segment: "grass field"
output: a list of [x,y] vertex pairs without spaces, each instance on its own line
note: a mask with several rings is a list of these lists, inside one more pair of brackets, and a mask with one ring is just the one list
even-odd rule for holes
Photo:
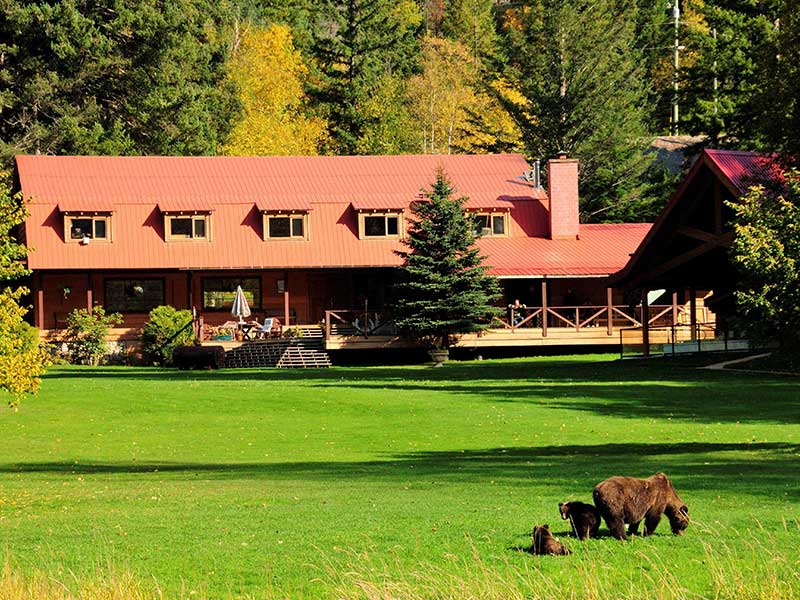
[[[188,373],[144,368],[52,368],[38,396],[23,403],[18,413],[0,409],[0,595],[20,577],[74,589],[117,572],[149,590],[158,587],[166,598],[289,597],[395,598],[460,597],[792,598],[800,593],[800,379],[697,370],[673,361],[618,361],[608,355],[453,363],[443,367],[335,368],[323,371],[230,370]],[[622,543],[607,537],[581,544],[567,535],[556,504],[571,499],[590,501],[593,485],[612,474],[645,476],[664,470],[690,509],[693,521],[685,536],[673,537],[665,520],[655,536]],[[535,557],[525,553],[533,523],[547,523],[575,553],[569,557]]]

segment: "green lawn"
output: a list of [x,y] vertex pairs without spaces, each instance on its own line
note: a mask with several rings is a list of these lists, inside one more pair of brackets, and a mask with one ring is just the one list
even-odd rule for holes
[[[91,574],[111,566],[156,582],[171,595],[183,588],[186,597],[264,596],[315,597],[326,595],[337,585],[356,590],[360,581],[434,587],[455,573],[469,581],[479,571],[523,587],[534,580],[581,591],[581,579],[596,577],[601,587],[681,588],[702,595],[718,594],[728,574],[759,580],[771,590],[770,577],[796,580],[786,598],[800,589],[800,379],[697,370],[674,360],[620,362],[610,355],[451,363],[443,367],[338,368],[322,371],[234,370],[186,372],[140,368],[52,368],[38,397],[24,401],[18,413],[0,410],[0,550],[19,572]],[[612,474],[645,476],[664,470],[690,509],[693,522],[684,537],[673,537],[665,520],[653,538],[637,538],[625,544],[607,537],[584,544],[564,537],[567,529],[558,516],[558,501],[590,500],[593,485]],[[573,557],[535,557],[517,550],[529,544],[532,524],[546,522],[573,549]]]

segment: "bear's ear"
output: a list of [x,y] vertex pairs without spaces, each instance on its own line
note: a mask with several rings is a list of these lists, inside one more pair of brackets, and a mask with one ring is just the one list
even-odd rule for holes
[[544,529],[549,531],[549,524],[545,524],[541,527]]
[[681,506],[679,510],[683,515],[688,517],[689,511],[688,507],[684,505],[682,506]]

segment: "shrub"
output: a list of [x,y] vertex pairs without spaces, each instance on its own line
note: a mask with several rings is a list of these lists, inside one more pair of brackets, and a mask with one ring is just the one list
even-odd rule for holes
[[5,390],[9,395],[8,403],[14,408],[26,394],[36,393],[41,382],[41,378],[50,362],[47,352],[40,343],[38,330],[25,323],[22,318],[27,310],[19,306],[18,301],[25,289],[14,290],[6,289],[0,292],[0,389]]
[[142,352],[146,362],[162,366],[171,365],[173,352],[176,347],[187,345],[194,340],[194,331],[191,325],[193,320],[191,312],[187,310],[178,310],[171,306],[160,306],[153,309],[149,314],[149,321],[144,327],[142,337]]
[[75,364],[82,364],[97,365],[107,351],[106,338],[110,328],[123,322],[122,316],[118,313],[106,314],[102,307],[96,306],[91,312],[86,309],[75,309],[67,316],[67,325],[65,340],[69,344],[71,361]]

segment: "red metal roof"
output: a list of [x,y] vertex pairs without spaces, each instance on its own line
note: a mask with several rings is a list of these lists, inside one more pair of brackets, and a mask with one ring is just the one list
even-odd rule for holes
[[783,176],[775,155],[760,154],[752,152],[707,149],[703,152],[711,162],[728,181],[732,187],[731,191],[738,194],[742,194],[751,186],[770,180],[780,180]]
[[[534,188],[520,176],[530,167],[520,155],[442,156],[416,156],[314,157],[80,157],[18,156],[17,161],[23,195],[31,200],[25,240],[34,250],[28,258],[31,269],[265,269],[399,266],[401,262],[395,251],[404,247],[395,239],[358,239],[356,207],[362,209],[404,208],[430,186],[439,167],[443,168],[459,194],[468,197],[467,208],[510,210],[509,236],[478,240],[493,273],[499,276],[602,275],[621,269],[646,232],[649,225],[582,225],[579,240],[548,240],[548,200],[544,190]],[[93,241],[86,245],[64,242],[63,218],[57,207],[64,203],[93,211],[113,205],[112,242]],[[165,242],[161,209],[212,211],[210,240]],[[261,210],[308,210],[310,240],[263,241]]]

